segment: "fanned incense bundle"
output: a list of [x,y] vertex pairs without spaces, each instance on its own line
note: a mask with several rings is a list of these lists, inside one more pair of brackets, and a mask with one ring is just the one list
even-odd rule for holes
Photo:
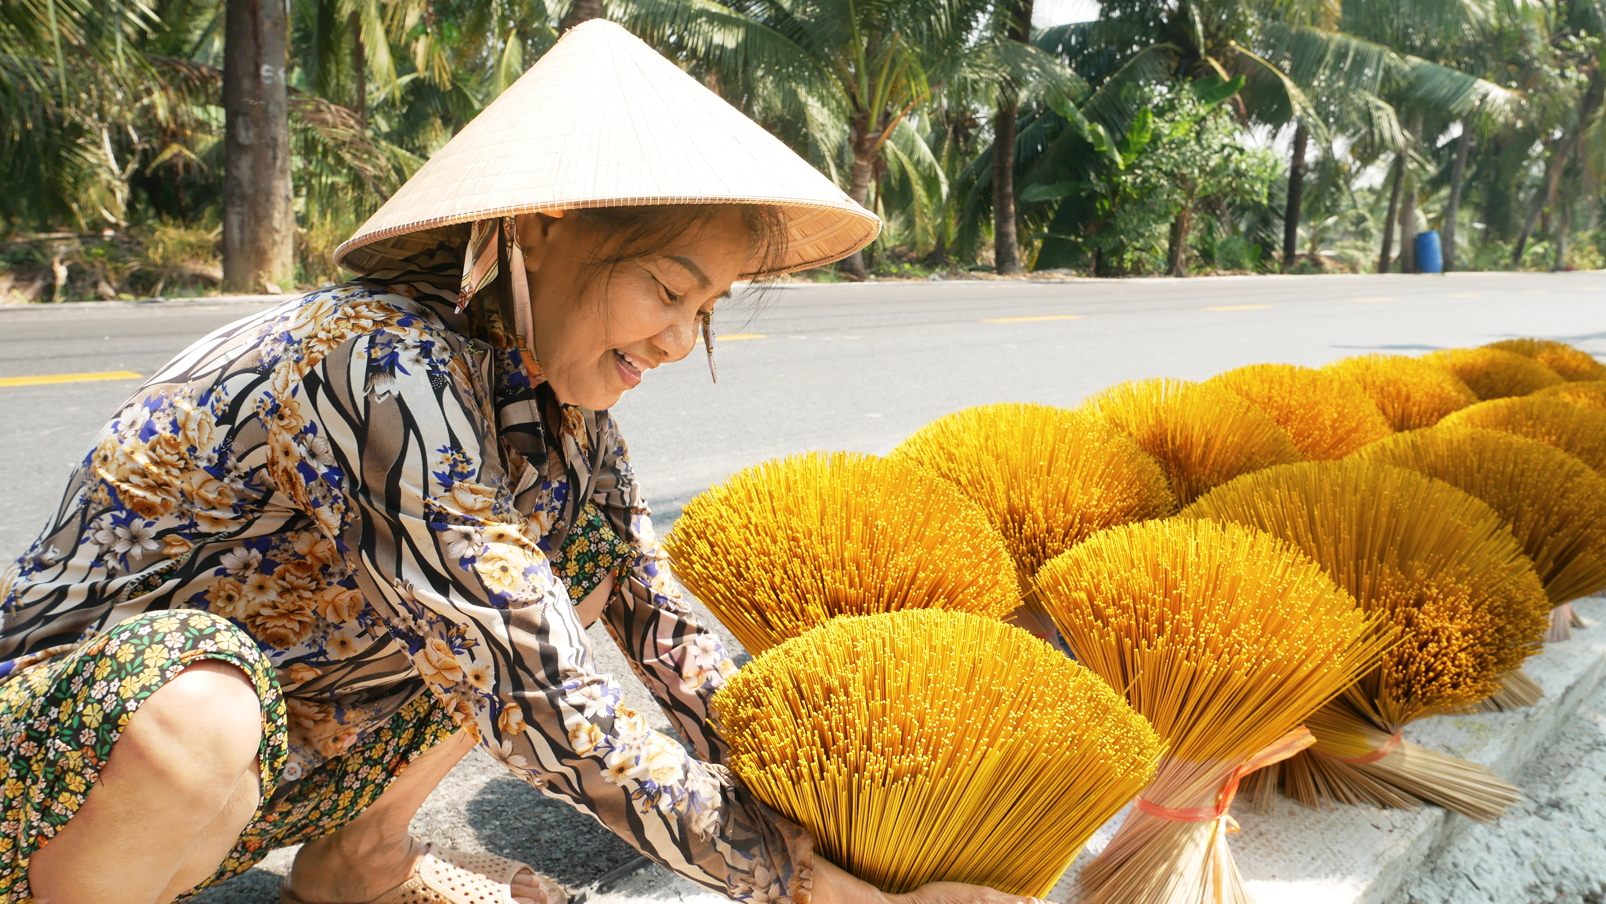
[[1550,608],[1535,570],[1497,514],[1487,504],[1449,484],[1407,469],[1366,461],[1346,460],[1285,466],[1247,475],[1202,497],[1180,516],[1243,524],[1282,537],[1307,554],[1358,600],[1363,609],[1400,630],[1400,641],[1381,662],[1306,723],[1318,740],[1314,749],[1282,764],[1283,791],[1308,806],[1329,800],[1407,808],[1426,800],[1488,822],[1503,814],[1521,793],[1486,768],[1401,741],[1400,730],[1416,718],[1470,708],[1499,689],[1501,680],[1538,649]]
[[1234,369],[1211,378],[1203,385],[1220,387],[1244,399],[1269,416],[1287,433],[1303,456],[1311,460],[1336,459],[1395,432],[1378,407],[1354,382],[1337,374],[1289,364],[1259,364]]
[[1453,414],[1442,422],[1447,426],[1476,427],[1500,430],[1526,437],[1551,445],[1578,458],[1597,471],[1606,472],[1606,413],[1553,399],[1524,396],[1483,402]]
[[1549,368],[1529,357],[1494,347],[1448,349],[1429,353],[1424,359],[1442,366],[1451,371],[1475,393],[1480,400],[1487,400],[1527,395],[1540,389],[1563,382],[1562,378]]
[[1606,379],[1592,381],[1570,382],[1546,388],[1533,393],[1531,397],[1552,399],[1599,411],[1606,412]]
[[1407,356],[1370,354],[1345,358],[1325,365],[1321,370],[1351,379],[1376,403],[1394,430],[1405,431],[1431,426],[1450,413],[1476,403],[1478,398],[1461,380],[1448,370],[1436,364]]
[[735,773],[764,803],[811,831],[821,855],[887,892],[900,893],[938,879],[974,883],[1020,895],[1045,896],[1095,830],[1139,792],[1152,775],[1163,744],[1149,724],[1097,676],[1021,629],[964,612],[912,611],[833,620],[760,655],[727,682],[714,698]]
[[969,408],[935,420],[899,444],[888,457],[927,468],[950,482],[980,506],[1003,537],[1024,585],[1047,561],[1101,528],[1175,514],[1177,501],[1159,464],[1127,435],[1093,418],[1063,409],[1037,404],[997,404]]
[[760,463],[689,501],[666,543],[676,577],[723,622],[753,655],[838,615],[863,615],[913,608],[955,609],[1000,618],[1020,605],[1020,587],[1002,539],[981,510],[944,480],[911,465],[856,453],[811,453]]
[[1490,343],[1485,346],[1522,355],[1533,359],[1552,370],[1567,381],[1593,381],[1606,380],[1606,367],[1585,351],[1560,341],[1532,338],[1519,338]]
[[1358,451],[1353,458],[1404,467],[1450,483],[1484,501],[1500,515],[1535,566],[1553,608],[1549,640],[1570,637],[1571,601],[1606,589],[1606,478],[1573,456],[1535,440],[1502,431],[1464,427],[1442,426],[1396,436]]
[[1237,476],[1277,464],[1300,461],[1302,457],[1287,433],[1272,419],[1239,397],[1217,387],[1164,378],[1121,383],[1090,398],[1081,410],[1102,419],[1126,433],[1160,462],[1180,503],[1186,504],[1202,493]]
[[1112,528],[1096,535],[1050,562],[1038,575],[1038,592],[1081,661],[1124,695],[1170,745],[1154,779],[1105,850],[1080,873],[1083,904],[1187,904],[1249,900],[1225,842],[1234,826],[1227,812],[1242,776],[1311,742],[1300,722],[1377,662],[1388,638],[1322,570],[1280,539],[1234,525],[1173,519]]

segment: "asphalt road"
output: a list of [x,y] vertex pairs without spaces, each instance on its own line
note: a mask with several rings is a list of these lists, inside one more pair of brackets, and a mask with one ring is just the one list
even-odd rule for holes
[[[1122,380],[1161,376],[1201,379],[1239,365],[1268,361],[1316,365],[1347,355],[1378,351],[1409,354],[1518,336],[1555,337],[1606,357],[1606,273],[1424,276],[1239,277],[1181,280],[1019,282],[971,281],[814,286],[783,285],[734,300],[718,317],[720,382],[712,385],[700,355],[652,374],[615,409],[645,492],[666,525],[693,494],[734,471],[768,457],[817,448],[882,452],[936,416],[970,405],[1001,401],[1034,401],[1067,406]],[[70,306],[0,310],[0,382],[9,377],[125,370],[147,375],[197,337],[260,308],[260,303],[190,306]],[[520,856],[575,888],[630,859],[630,851],[588,819],[548,802],[478,758],[465,763],[427,805],[414,829],[458,846]],[[0,387],[0,417],[10,441],[0,445],[0,558],[20,555],[56,506],[66,473],[88,449],[99,426],[138,383],[124,380]],[[206,901],[269,902],[275,876],[260,872]],[[267,864],[276,872],[288,865],[282,853]]]

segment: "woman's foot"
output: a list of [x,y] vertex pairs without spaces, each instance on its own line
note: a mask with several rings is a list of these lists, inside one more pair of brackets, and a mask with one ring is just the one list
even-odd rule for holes
[[[388,843],[372,839],[341,837],[349,833],[337,832],[304,845],[298,852],[286,887],[297,898],[310,904],[365,904],[410,879],[427,847],[407,834]],[[533,871],[526,869],[514,876],[509,895],[518,904],[562,904],[551,899]]]

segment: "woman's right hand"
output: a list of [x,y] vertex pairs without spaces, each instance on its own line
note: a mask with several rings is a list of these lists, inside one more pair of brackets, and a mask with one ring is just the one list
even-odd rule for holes
[[932,882],[901,895],[889,894],[853,876],[834,864],[816,855],[812,893],[813,904],[1048,904],[1040,899],[1004,893],[988,887],[956,882]]

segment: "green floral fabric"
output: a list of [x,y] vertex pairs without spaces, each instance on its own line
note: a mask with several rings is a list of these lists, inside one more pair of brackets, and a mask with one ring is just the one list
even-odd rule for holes
[[27,664],[0,676],[0,872],[0,901],[26,904],[34,900],[26,878],[32,854],[57,834],[82,805],[122,732],[141,704],[185,668],[201,660],[221,660],[237,666],[250,677],[262,704],[264,733],[259,754],[263,805],[218,871],[202,888],[244,872],[273,849],[314,839],[340,828],[373,802],[414,757],[450,736],[457,726],[431,694],[413,701],[342,755],[293,781],[286,781],[288,715],[275,672],[249,635],[217,615],[197,610],[151,611],[129,619],[68,654]]

